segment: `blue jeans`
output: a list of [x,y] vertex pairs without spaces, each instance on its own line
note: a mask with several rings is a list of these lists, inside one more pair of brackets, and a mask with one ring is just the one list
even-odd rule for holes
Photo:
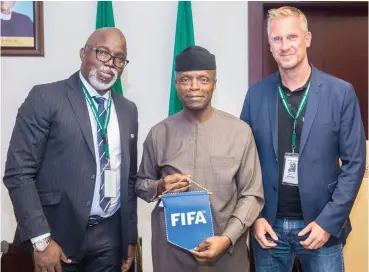
[[299,242],[306,239],[310,233],[300,238],[298,234],[305,226],[304,221],[300,220],[284,218],[277,219],[274,224],[273,229],[278,236],[277,246],[271,249],[265,249],[261,248],[257,241],[252,236],[252,246],[255,260],[256,272],[288,272],[292,270],[293,262],[296,255],[301,263],[303,272],[340,272],[344,271],[343,251],[343,245],[339,244],[327,247],[325,246],[317,250],[306,250]]

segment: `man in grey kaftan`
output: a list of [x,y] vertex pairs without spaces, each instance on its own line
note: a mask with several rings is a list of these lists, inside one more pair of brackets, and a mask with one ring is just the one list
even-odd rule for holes
[[[214,236],[223,237],[228,237],[229,245],[211,260],[204,258],[200,263],[198,257],[167,242],[164,215],[164,210],[159,204],[160,198],[152,213],[152,252],[154,271],[159,272],[209,271],[224,272],[228,271],[237,272],[249,271],[248,251],[246,241],[249,229],[261,211],[264,202],[259,160],[252,132],[248,125],[232,115],[205,105],[207,117],[196,122],[191,113],[191,107],[198,103],[200,99],[191,97],[187,99],[183,94],[189,94],[185,90],[181,93],[181,87],[177,87],[179,96],[184,106],[184,110],[162,121],[151,129],[144,143],[143,155],[136,185],[136,191],[138,196],[148,202],[157,201],[159,195],[163,192],[160,188],[162,181],[174,174],[190,175],[191,179],[213,193],[210,197],[213,218]],[[200,77],[199,90],[190,93],[197,93],[205,99],[210,92],[210,102],[212,92],[215,87],[207,88],[206,80]],[[202,190],[192,182],[190,187],[184,187],[187,191]]]

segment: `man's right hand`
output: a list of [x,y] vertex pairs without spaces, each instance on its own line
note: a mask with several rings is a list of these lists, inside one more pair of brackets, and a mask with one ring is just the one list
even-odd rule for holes
[[71,263],[72,261],[66,257],[66,256],[60,247],[56,242],[52,240],[45,251],[41,252],[34,251],[34,257],[35,271],[38,272],[63,272],[62,268],[60,260],[61,260],[66,263]]
[[[273,230],[269,223],[263,218],[260,218],[255,221],[253,228],[253,234],[255,238],[259,244],[263,249],[269,249],[277,246],[276,242],[278,238],[276,234]],[[268,240],[265,234],[267,234],[267,232],[274,241]]]
[[163,194],[162,193],[167,191],[168,190],[172,193],[184,192],[188,190],[190,186],[191,180],[189,176],[175,173],[177,174],[175,174],[169,175],[165,177],[160,181],[158,186],[159,194]]

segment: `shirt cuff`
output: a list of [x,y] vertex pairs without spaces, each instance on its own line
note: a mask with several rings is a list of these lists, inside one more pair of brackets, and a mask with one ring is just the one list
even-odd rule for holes
[[159,187],[158,189],[159,183],[162,180],[155,180],[150,183],[150,187],[151,187],[150,189],[152,197],[151,202],[157,200],[158,200],[159,196]]
[[39,241],[41,241],[41,240],[50,236],[52,235],[50,233],[46,233],[46,234],[41,235],[34,238],[32,238],[30,239],[32,244],[34,244]]

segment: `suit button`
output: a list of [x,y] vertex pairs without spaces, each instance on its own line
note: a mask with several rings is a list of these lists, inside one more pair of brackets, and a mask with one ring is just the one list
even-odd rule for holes
[[90,179],[91,177],[91,180],[93,180],[95,179],[95,175],[93,175],[95,174],[91,175]]
[[273,190],[274,191],[278,190],[277,189],[275,185],[272,186]]
[[91,206],[91,201],[87,201],[86,204],[87,207]]

